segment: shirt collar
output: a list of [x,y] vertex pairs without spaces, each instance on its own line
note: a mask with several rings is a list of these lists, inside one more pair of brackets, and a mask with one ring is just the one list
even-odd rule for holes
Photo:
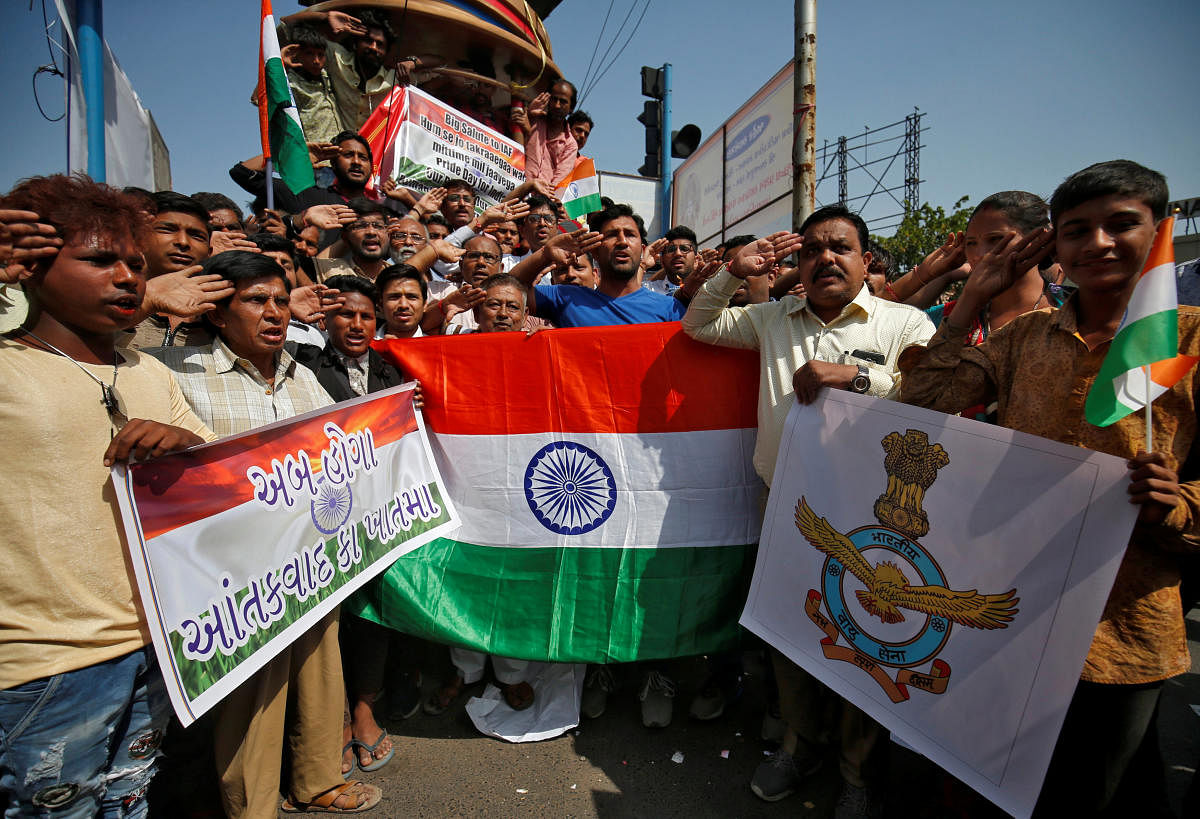
[[[823,323],[827,326],[840,322],[854,312],[862,312],[868,320],[874,315],[877,299],[872,295],[864,280],[863,285],[852,301],[846,305],[838,316],[828,323]],[[806,310],[816,321],[822,321],[815,313],[808,309],[808,299],[803,297],[796,300],[796,304],[788,311],[790,316]]]
[[[251,364],[235,355],[219,336],[214,339],[212,346],[215,370],[219,373],[231,372],[241,364],[243,369],[254,378],[261,379],[261,373]],[[275,377],[277,383],[284,378],[290,375],[295,365],[294,360],[285,346],[280,352],[276,360]]]
[[357,357],[351,357],[339,350],[331,344],[328,345],[334,354],[339,359],[348,367],[350,362],[354,362],[365,372],[367,368],[370,350]]
[[1072,294],[1061,306],[1054,310],[1052,321],[1054,326],[1071,335],[1076,335],[1078,331],[1077,322],[1077,294]]

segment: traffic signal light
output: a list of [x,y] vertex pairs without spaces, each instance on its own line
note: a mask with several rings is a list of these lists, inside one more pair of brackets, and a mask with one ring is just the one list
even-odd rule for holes
[[646,177],[658,177],[660,173],[660,168],[662,145],[661,113],[659,100],[648,100],[644,103],[643,112],[636,118],[645,128],[645,162],[638,170],[639,174]]

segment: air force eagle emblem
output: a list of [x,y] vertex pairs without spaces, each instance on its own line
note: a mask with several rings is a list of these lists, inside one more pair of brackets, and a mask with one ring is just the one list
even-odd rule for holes
[[[794,523],[807,541],[827,557],[822,570],[822,590],[809,590],[805,608],[809,617],[827,635],[821,642],[825,657],[854,663],[873,677],[895,703],[908,699],[907,687],[912,685],[935,694],[945,692],[950,673],[949,665],[935,658],[949,639],[952,624],[983,630],[1006,628],[1018,612],[1016,588],[1000,594],[982,594],[975,590],[952,590],[938,564],[916,539],[929,533],[930,525],[922,504],[925,493],[937,478],[937,471],[949,463],[949,455],[940,444],[930,445],[926,432],[910,429],[903,436],[893,431],[882,440],[888,481],[886,491],[875,501],[874,512],[881,526],[870,525],[842,534],[810,508],[805,497],[797,501]],[[846,606],[846,592],[850,586],[861,610],[857,612]],[[878,634],[898,624],[908,624],[917,630]],[[901,669],[894,680],[882,665]],[[912,669],[933,660],[927,673]],[[871,627],[873,617],[886,628]],[[823,600],[828,616],[820,612]],[[844,638],[850,645],[837,645]]]

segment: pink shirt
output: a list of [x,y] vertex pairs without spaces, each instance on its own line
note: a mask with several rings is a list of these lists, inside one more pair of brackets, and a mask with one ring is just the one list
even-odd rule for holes
[[578,145],[564,122],[562,130],[558,136],[551,138],[547,135],[547,120],[543,117],[533,118],[531,132],[525,144],[526,170],[526,178],[532,180],[540,180],[555,187],[568,176],[574,167],[578,152]]

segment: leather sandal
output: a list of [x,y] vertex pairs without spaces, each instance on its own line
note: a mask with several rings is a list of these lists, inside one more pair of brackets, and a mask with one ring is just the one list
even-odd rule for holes
[[[377,787],[355,779],[330,789],[319,795],[307,804],[288,798],[281,804],[281,810],[286,813],[321,813],[350,814],[364,812],[374,807],[381,801],[382,791]],[[334,804],[342,796],[351,797],[354,801],[354,807],[340,807]]]

